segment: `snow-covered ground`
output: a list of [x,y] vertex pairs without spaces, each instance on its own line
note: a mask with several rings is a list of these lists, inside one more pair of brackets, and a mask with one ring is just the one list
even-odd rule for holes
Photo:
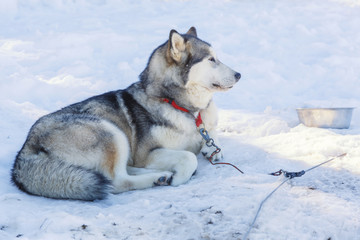
[[[155,240],[162,239],[195,240],[199,239],[214,240],[243,239],[260,203],[285,178],[266,175],[281,168],[290,171],[299,171],[346,152],[346,157],[337,159],[283,185],[265,204],[248,239],[316,239],[347,240],[360,239],[360,12],[360,2],[356,0],[315,0],[311,1],[291,0],[268,1],[264,0],[225,1],[205,0],[196,1],[66,0],[0,0],[0,239],[128,239]],[[191,26],[196,26],[199,37],[211,43],[222,61],[242,73],[242,80],[229,92],[216,94],[215,99],[220,109],[219,133],[225,160],[239,166],[246,174],[241,174],[229,166],[212,166],[200,155],[198,172],[187,184],[177,187],[161,187],[109,196],[106,200],[93,202],[61,201],[25,195],[9,183],[9,174],[15,155],[22,145],[30,127],[38,117],[72,103],[106,91],[124,88],[136,80],[143,69],[152,50],[166,40],[172,27],[184,33]],[[308,107],[356,107],[350,129],[343,130],[308,128],[298,123],[295,108]]]

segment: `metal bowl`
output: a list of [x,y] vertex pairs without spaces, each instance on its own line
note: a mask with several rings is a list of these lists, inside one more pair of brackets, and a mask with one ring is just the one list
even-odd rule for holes
[[345,129],[349,128],[351,122],[352,114],[354,108],[300,108],[296,109],[300,122],[304,124],[305,126],[310,127],[328,128]]

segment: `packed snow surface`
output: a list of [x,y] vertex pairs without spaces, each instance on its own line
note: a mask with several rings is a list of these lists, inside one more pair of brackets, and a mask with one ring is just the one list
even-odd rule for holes
[[[243,239],[261,202],[284,178],[267,175],[282,168],[291,172],[307,169],[332,157],[346,153],[345,157],[336,159],[284,184],[264,205],[254,226],[249,235],[249,239],[300,239],[347,240],[360,239],[360,5],[358,0],[318,0],[310,1],[290,0],[268,1],[262,0],[227,1],[203,0],[197,1],[63,0],[0,0],[0,240],[17,239],[102,239],[143,240],[174,239],[182,240],[199,239],[214,240]],[[240,72],[243,78],[228,92],[216,94],[215,101],[220,109],[218,130],[225,161],[235,164],[244,171],[243,175],[229,166],[213,166],[199,154],[197,173],[189,182],[178,187],[160,187],[111,195],[104,201],[88,202],[47,199],[28,195],[20,191],[10,183],[10,172],[15,156],[25,140],[28,130],[38,117],[85,98],[108,91],[124,88],[137,80],[152,51],[166,40],[171,29],[185,32],[192,26],[196,27],[200,38],[212,44],[220,60]],[[302,107],[355,107],[350,128],[344,130],[309,128],[299,123],[295,109]]]

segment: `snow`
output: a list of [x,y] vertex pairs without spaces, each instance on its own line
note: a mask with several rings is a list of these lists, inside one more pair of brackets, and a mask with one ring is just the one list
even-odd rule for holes
[[[37,0],[1,0],[0,5],[0,210],[0,239],[180,239],[243,239],[261,201],[285,179],[267,175],[278,170],[299,171],[313,166],[343,153],[348,154],[286,183],[265,203],[248,239],[357,239],[360,235],[360,67],[360,2],[356,0],[341,0],[217,1],[213,0],[183,1],[55,0],[51,1]],[[107,200],[91,202],[53,200],[24,194],[11,185],[9,172],[16,154],[21,147],[31,126],[38,117],[80,100],[106,91],[124,88],[136,80],[153,49],[165,41],[172,27],[183,33],[191,26],[196,26],[199,37],[211,43],[222,61],[243,74],[240,82],[229,92],[216,94],[215,101],[220,109],[219,134],[226,161],[234,164],[244,171],[244,176],[229,166],[213,166],[200,156],[197,174],[186,184],[176,187],[161,187],[112,195]],[[308,128],[299,124],[295,109],[301,107],[355,107],[350,128],[343,130]]]

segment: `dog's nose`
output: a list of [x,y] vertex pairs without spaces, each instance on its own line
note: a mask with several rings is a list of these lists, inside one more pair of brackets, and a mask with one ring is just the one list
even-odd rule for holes
[[238,80],[239,82],[240,77],[241,79],[241,74],[237,72],[236,72],[234,76],[237,82]]

